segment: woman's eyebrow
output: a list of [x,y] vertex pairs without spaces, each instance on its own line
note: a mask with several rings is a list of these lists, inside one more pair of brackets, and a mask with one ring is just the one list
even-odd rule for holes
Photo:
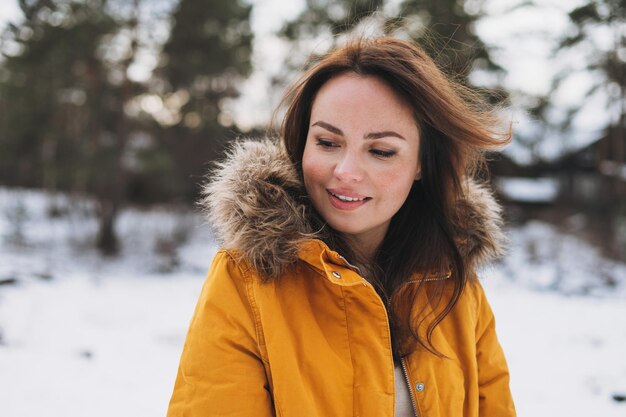
[[335,134],[343,136],[344,135],[342,131],[338,128],[326,122],[322,121],[318,121],[314,123],[313,122],[312,126],[319,126]]
[[396,137],[401,139],[406,140],[402,135],[393,131],[383,131],[381,132],[375,132],[369,133],[363,137],[365,138],[363,139],[377,139],[385,137]]
[[[380,132],[372,132],[365,135],[363,139],[377,139],[385,137],[396,137],[401,139],[406,140],[403,136],[396,132],[392,131],[384,131]],[[318,121],[314,123],[313,122],[312,126],[318,126],[323,128],[335,134],[342,136],[344,135],[342,130],[326,122],[322,121]]]

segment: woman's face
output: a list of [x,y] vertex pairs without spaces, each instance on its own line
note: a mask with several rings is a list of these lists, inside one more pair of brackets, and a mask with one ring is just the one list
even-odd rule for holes
[[419,135],[417,123],[408,104],[388,85],[379,78],[348,73],[333,77],[321,87],[313,101],[309,129],[305,146],[302,164],[305,186],[314,206],[329,225],[359,245],[358,249],[367,253],[376,249],[386,234],[391,218],[405,202],[413,182],[420,175],[419,152]]

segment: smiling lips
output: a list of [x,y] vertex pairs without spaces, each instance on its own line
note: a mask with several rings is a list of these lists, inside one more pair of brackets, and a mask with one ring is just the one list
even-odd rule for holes
[[351,210],[361,206],[371,199],[370,197],[363,196],[355,193],[342,190],[327,189],[327,194],[328,193],[331,204],[336,208],[342,210]]

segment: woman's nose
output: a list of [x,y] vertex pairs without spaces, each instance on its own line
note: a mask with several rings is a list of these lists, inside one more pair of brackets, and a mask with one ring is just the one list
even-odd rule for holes
[[363,179],[363,169],[360,161],[357,155],[352,152],[344,152],[335,167],[334,174],[338,179],[344,182],[357,182]]

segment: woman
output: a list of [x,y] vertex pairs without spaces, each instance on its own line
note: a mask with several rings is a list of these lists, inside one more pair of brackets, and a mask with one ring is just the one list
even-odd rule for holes
[[489,416],[515,416],[508,384],[508,369],[496,336],[493,316],[476,276],[476,268],[501,252],[500,212],[487,188],[473,179],[485,150],[498,148],[509,140],[509,134],[497,134],[495,117],[480,109],[469,93],[446,78],[422,49],[392,37],[354,41],[333,51],[312,66],[288,94],[289,105],[282,126],[282,141],[244,142],[235,144],[225,162],[220,163],[205,191],[204,203],[224,248],[216,254],[187,335],[168,416]]

